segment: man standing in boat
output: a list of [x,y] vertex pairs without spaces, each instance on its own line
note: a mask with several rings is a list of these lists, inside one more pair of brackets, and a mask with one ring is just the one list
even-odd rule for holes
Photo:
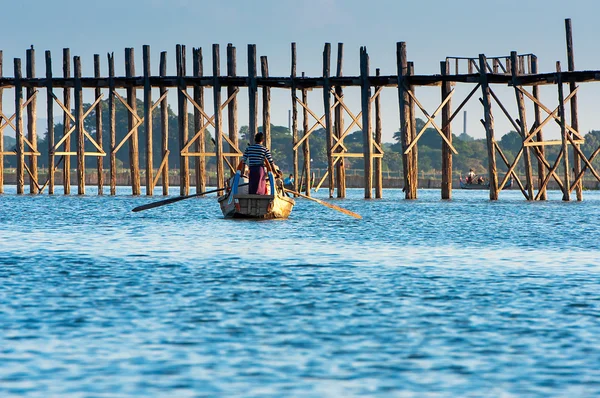
[[254,138],[255,144],[250,145],[246,148],[243,156],[241,162],[249,167],[249,180],[248,193],[253,194],[266,195],[265,169],[265,159],[269,164],[272,170],[276,169],[271,153],[263,144],[264,139],[264,135],[262,132],[258,132]]

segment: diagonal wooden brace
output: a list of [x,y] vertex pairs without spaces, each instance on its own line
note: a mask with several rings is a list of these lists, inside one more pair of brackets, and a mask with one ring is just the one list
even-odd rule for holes
[[410,151],[416,144],[430,123],[435,128],[442,138],[453,152],[455,154],[459,154],[442,131],[433,120],[452,96],[455,91],[453,89],[436,110],[431,117],[411,91],[407,87],[406,90],[407,92],[428,120],[424,126],[421,131],[415,138],[404,152],[404,154],[408,154]]

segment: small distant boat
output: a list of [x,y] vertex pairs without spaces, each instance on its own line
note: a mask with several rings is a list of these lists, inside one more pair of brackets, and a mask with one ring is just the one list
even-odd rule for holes
[[274,178],[273,174],[269,170],[268,175],[269,182],[268,187],[269,195],[264,195],[248,194],[247,185],[240,187],[241,183],[248,182],[246,178],[241,176],[239,170],[233,178],[230,189],[226,194],[218,198],[218,202],[225,218],[278,219],[284,219],[288,217],[296,202],[284,192],[282,181]]
[[[474,190],[489,190],[490,185],[488,180],[480,183],[476,182],[472,183],[468,183],[461,178],[459,178],[459,182],[460,186],[461,189]],[[502,189],[510,189],[512,186],[513,180],[511,177]]]

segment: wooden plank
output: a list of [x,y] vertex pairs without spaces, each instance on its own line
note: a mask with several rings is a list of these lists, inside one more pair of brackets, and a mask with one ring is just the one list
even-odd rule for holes
[[508,170],[505,176],[499,185],[499,190],[502,190],[512,174],[514,177],[514,181],[516,182],[524,196],[527,197],[527,193],[525,188],[522,184],[518,176],[514,170],[523,153],[522,147],[517,154],[512,164],[510,164],[508,160],[499,146],[496,141],[494,144],[497,151],[500,156],[508,168]]
[[[227,87],[227,94],[228,98],[233,98],[228,105],[228,122],[229,138],[232,144],[230,144],[230,152],[233,152],[239,148],[238,127],[237,95],[238,88],[229,84]],[[237,73],[236,48],[230,42],[227,47],[227,75],[230,77],[236,77]],[[233,155],[230,159],[230,163],[233,165],[237,165],[238,158]],[[234,171],[232,175],[236,172]]]
[[443,132],[441,128],[434,122],[434,118],[442,111],[445,106],[450,100],[453,94],[454,94],[454,90],[450,91],[449,95],[445,98],[431,116],[416,98],[412,92],[412,90],[408,90],[409,97],[413,100],[423,113],[428,120],[417,134],[411,139],[411,143],[408,147],[404,152],[405,154],[409,154],[412,149],[415,148],[420,138],[425,132],[429,125],[432,125],[437,131],[445,142],[448,147],[456,154],[458,153],[452,145],[451,140],[449,140]]
[[109,96],[108,100],[109,116],[110,146],[110,161],[109,165],[110,183],[110,195],[116,195],[116,176],[117,172],[116,159],[116,152],[115,148],[116,144],[116,105],[114,100],[115,96],[114,76],[115,74],[114,53],[108,53],[107,57],[108,61],[109,79]]
[[184,49],[183,45],[176,45],[176,55],[178,83],[178,130],[180,154],[180,195],[185,196],[189,195],[189,165],[188,158],[181,155],[181,151],[188,142],[188,129],[187,102],[185,96],[183,95],[183,91],[187,91],[187,87],[183,77],[185,76]]
[[[210,117],[203,110],[186,91],[181,92],[201,115],[205,119],[207,123],[201,127],[201,129],[195,134],[193,138],[189,140],[185,147],[182,149],[182,153],[187,151],[191,147],[194,142],[206,128],[210,125],[215,126],[214,119],[214,115]],[[227,99],[221,106],[221,113],[225,108],[235,97],[238,91],[237,87],[236,89],[230,98]],[[226,140],[231,147],[233,144],[226,135],[222,135],[222,138]],[[233,150],[239,151],[239,149],[234,147]]]
[[539,200],[540,197],[542,192],[546,190],[547,185],[551,177],[556,171],[564,154],[562,146],[558,154],[554,164],[544,179],[536,197],[535,200]]
[[[205,132],[203,112],[204,104],[204,87],[199,85],[194,85],[193,99],[194,105],[194,130],[197,132],[184,148],[184,153],[191,146],[191,142],[195,142],[195,147],[197,153],[205,153]],[[202,192],[206,191],[206,160],[204,156],[200,156],[195,160],[196,182],[196,188],[197,192]],[[203,77],[203,59],[202,48],[195,48],[193,51],[193,75],[199,77]]]
[[[453,164],[452,153],[450,147],[446,142],[442,142],[442,173],[441,198],[449,201],[452,197],[452,182],[453,178],[452,169]],[[450,118],[452,113],[451,104],[451,99],[452,87],[450,82],[444,82],[441,87],[441,95],[442,103],[446,103],[442,109],[442,130],[447,139],[452,143],[452,135],[451,122]],[[450,64],[446,61],[442,61],[440,64],[440,71],[442,75],[448,75],[450,72]],[[495,60],[494,67],[497,73],[497,60]]]
[[[137,117],[137,108],[136,89],[133,87],[127,87],[127,102],[132,111],[128,112],[128,130],[133,131],[129,139],[129,155],[132,190],[132,195],[136,196],[141,194],[141,187],[139,165],[139,144],[138,131],[134,119],[134,117],[139,120]],[[126,77],[130,78],[135,76],[135,65],[134,48],[129,48],[125,50],[125,59]]]
[[323,54],[323,76],[324,80],[323,87],[323,95],[325,119],[326,146],[327,152],[328,171],[329,175],[328,184],[329,197],[333,199],[334,187],[334,176],[332,151],[333,145],[333,125],[331,115],[331,87],[329,79],[330,75],[331,43],[325,43]]
[[[341,152],[341,149],[334,149],[343,144],[344,120],[344,116],[342,107],[338,106],[335,109],[335,136],[337,137],[337,141],[332,149],[333,154]],[[336,172],[337,198],[346,198],[346,175],[344,158],[342,158],[336,165],[335,174]],[[336,77],[342,77],[343,73],[343,43],[338,43],[337,56],[337,66]],[[336,100],[345,107],[343,103],[343,87],[338,85],[335,88],[335,94]]]
[[[517,130],[520,134],[523,141],[526,139],[527,133],[529,130],[527,125],[525,104],[523,95],[521,91],[516,88],[514,88],[519,116],[519,129]],[[533,172],[531,160],[531,154],[529,148],[525,146],[522,146],[525,169],[525,173],[527,185],[527,194],[526,196],[527,200],[534,200],[533,183]],[[511,63],[513,67],[511,71],[512,76],[515,81],[519,72],[516,67],[517,61],[517,51],[511,51]]]
[[168,166],[168,156],[170,152],[168,149],[167,149],[163,156],[163,158],[160,165],[154,178],[153,185],[153,186],[157,186],[158,180],[163,174],[162,174],[166,166],[167,168]]
[[[63,162],[63,180],[64,194],[69,195],[71,191],[71,161],[70,156],[66,156]],[[63,136],[66,136],[64,143],[64,147],[65,151],[70,152],[71,150],[71,139],[68,133],[71,127],[71,120],[66,113],[63,117]],[[70,54],[70,48],[63,48],[63,77],[66,79],[71,77]],[[63,103],[66,108],[70,110],[71,104],[71,95],[70,88],[63,88]]]
[[77,171],[78,195],[85,195],[85,136],[83,130],[83,123],[84,119],[83,114],[83,106],[82,87],[80,82],[81,76],[81,62],[79,56],[74,56],[73,58],[75,85],[74,89],[75,115],[75,127],[77,143]]
[[[572,191],[580,180],[582,179],[586,170],[588,166],[585,164],[579,174],[577,175],[575,180],[571,186],[570,190],[572,193]],[[600,147],[599,147],[590,155],[589,159],[589,163],[590,163],[596,158],[599,153],[600,155]]]
[[[571,72],[575,71],[574,50],[572,32],[572,26],[571,19],[565,19],[566,45],[567,47],[568,71]],[[577,95],[573,95],[570,101],[570,109],[571,123],[570,123],[574,130],[579,131],[578,114],[578,102]],[[573,171],[575,175],[578,175],[581,170],[581,159],[578,155],[579,144],[574,144],[575,150],[573,160]],[[583,186],[582,181],[579,181],[575,188],[577,201],[583,201]],[[569,89],[571,93],[576,89],[576,82],[569,82]]]
[[563,86],[560,62],[556,62],[557,81],[559,105],[559,116],[561,128],[562,150],[563,154],[564,176],[564,180],[565,186],[563,190],[563,201],[570,201],[570,194],[569,190],[570,184],[570,178],[569,155],[567,143],[568,142],[565,116],[564,101]]
[[23,100],[23,90],[21,82],[22,76],[21,63],[21,59],[16,58],[14,59],[15,103],[15,113],[16,135],[16,144],[17,166],[16,170],[17,186],[17,194],[24,194],[24,172],[25,166],[23,132],[22,110]]
[[252,44],[248,44],[248,76],[247,81],[249,100],[249,138],[250,144],[254,144],[254,137],[257,132],[257,125],[258,121],[257,110],[258,95],[256,78],[257,76],[256,51],[256,45]]
[[[69,155],[72,156],[76,156],[77,154],[77,152],[69,152],[61,151],[58,151],[54,152],[54,155],[61,156],[65,156]],[[89,152],[88,151],[84,152],[85,157],[86,156],[97,156],[101,157],[106,156],[106,153],[98,152]]]
[[373,186],[372,176],[373,164],[373,137],[371,127],[371,88],[368,80],[369,72],[369,58],[366,47],[361,47],[360,56],[360,71],[363,82],[361,89],[362,122],[364,165],[364,195],[365,199],[371,199]]
[[151,73],[150,50],[150,45],[143,45],[143,66],[144,88],[144,127],[146,139],[146,196],[153,196],[154,187],[153,164],[153,122],[151,105],[152,107],[152,88],[150,82]]
[[[537,168],[538,175],[538,179],[537,183],[539,200],[547,200],[547,193],[545,187],[542,191],[542,183],[546,172],[545,167],[545,149],[542,145],[536,152],[538,159],[538,170]],[[542,118],[541,115],[541,110],[537,102],[541,101],[540,100],[539,86],[532,86],[532,93],[536,101],[534,101],[534,117],[535,119],[534,126],[539,126]],[[538,61],[536,56],[532,56],[531,61],[531,74],[538,74]],[[537,142],[543,142],[543,132],[540,128],[536,136]]]
[[488,176],[490,184],[490,200],[498,200],[498,181],[496,165],[495,150],[494,122],[491,105],[491,97],[487,73],[485,73],[485,69],[486,59],[484,54],[479,54],[480,72],[480,83],[482,91],[482,96],[484,108],[484,116],[488,154]]
[[[410,83],[410,79],[408,82],[410,84],[408,94],[409,92],[410,128],[410,143],[417,143],[416,134],[416,121],[415,104],[418,104],[423,112],[424,109],[419,103],[415,95],[412,95],[415,91],[416,86]],[[410,154],[411,156],[412,168],[411,166],[412,174],[412,179],[415,183],[412,188],[414,192],[412,194],[416,199],[418,186],[418,148],[416,145]],[[413,62],[407,62],[407,76],[411,76],[414,75],[414,66]],[[442,131],[438,128],[438,132]],[[445,138],[443,134],[441,138]]]
[[[98,105],[94,107],[95,111],[96,137],[96,142],[101,149],[103,146],[103,134],[102,111],[102,105]],[[97,156],[97,181],[98,195],[103,195],[104,178],[103,165],[104,160],[102,155]],[[95,78],[101,78],[100,61],[100,54],[94,54],[94,72]],[[102,97],[101,88],[95,88],[95,100],[99,102]]]
[[[170,152],[168,148],[169,144],[168,115],[168,101],[166,97],[168,90],[165,86],[160,86],[160,93],[161,97],[160,104],[161,130],[161,147],[164,165],[161,165],[162,175],[162,194],[165,196],[169,194],[169,164],[168,160]],[[160,55],[159,73],[161,77],[165,77],[167,73],[167,52],[163,51]],[[157,178],[160,173],[157,172]],[[156,185],[156,181],[155,179],[154,185]]]
[[[29,156],[29,170],[31,175],[30,182],[30,193],[33,194],[39,193],[39,186],[37,185],[38,175],[38,170],[37,157],[34,152],[37,152],[37,99],[34,93],[34,88],[30,87],[26,87],[26,94],[27,100],[31,99],[27,107],[27,124],[28,138],[33,154]],[[35,51],[32,45],[31,48],[26,51],[26,75],[29,80],[35,78]]]
[[[37,180],[27,165],[27,163],[24,163],[24,166],[27,173],[29,177],[30,181],[34,186],[36,191],[39,192],[41,191],[41,187],[39,185]],[[26,152],[24,152],[25,156],[29,153]],[[29,154],[33,154],[33,152],[28,152],[30,153]]]
[[[217,156],[216,152],[186,152],[182,154],[182,156],[193,157],[215,157]],[[229,152],[223,152],[223,156],[231,157],[234,158],[238,158],[244,156],[242,155],[237,153]],[[227,162],[227,159],[223,159],[226,160]]]
[[[303,144],[304,170],[306,174],[305,187],[305,194],[310,197],[311,192],[310,191],[312,181],[311,174],[311,168],[310,145],[309,136],[306,134],[308,129],[308,107],[303,107],[303,138],[306,137]],[[305,87],[302,90],[302,104],[308,104],[308,91]],[[305,76],[304,72],[302,72],[302,78],[306,77]],[[300,182],[300,189],[302,188],[302,184]]]
[[[270,110],[271,92],[269,87],[263,86],[262,90],[263,112],[263,123],[262,130],[264,134],[265,138],[265,146],[271,150],[271,119]],[[260,56],[261,68],[261,74],[263,78],[269,78],[268,61],[266,56]]]
[[[562,145],[562,140],[549,140],[547,141],[534,141],[526,143],[523,144],[524,147],[538,147],[553,146]],[[583,140],[572,140],[577,144],[582,144],[586,142]],[[571,142],[566,143],[569,145],[570,143]]]
[[401,139],[403,151],[403,164],[404,187],[405,199],[417,199],[412,193],[416,193],[416,186],[417,182],[413,181],[412,162],[412,157],[405,153],[404,150],[411,144],[410,137],[411,125],[410,106],[410,99],[405,82],[407,73],[408,65],[405,42],[397,42],[397,78],[399,102],[400,123]]
[[213,44],[212,48],[213,70],[213,77],[215,77],[213,87],[214,112],[215,140],[216,164],[217,183],[216,185],[219,189],[224,187],[224,168],[223,145],[222,118],[221,95],[221,86],[218,80],[218,76],[220,76],[220,52],[218,44]]
[[[47,131],[48,153],[48,194],[54,195],[55,176],[54,172],[55,168],[54,165],[55,161],[54,148],[55,137],[54,130],[54,106],[52,78],[52,66],[51,53],[48,49],[45,53],[46,76],[47,84],[46,88],[47,94]],[[0,78],[1,76],[1,65],[0,67]],[[0,140],[2,140],[1,134],[0,136]],[[0,156],[0,164],[2,160]],[[1,183],[0,185],[0,193],[1,191]],[[1,165],[0,167],[0,174],[1,172]],[[0,150],[2,149],[0,145]]]
[[[382,156],[384,156],[381,153],[377,154],[372,154],[374,161],[375,187],[375,198],[379,199],[383,197],[383,171]],[[375,145],[380,147],[382,143],[382,130],[381,107],[381,100],[379,95],[377,95],[374,102],[375,106]],[[376,70],[376,76],[380,76],[380,70],[378,67]],[[376,86],[375,90],[377,91],[380,89]]]
[[299,163],[298,151],[296,145],[298,141],[298,121],[297,98],[297,92],[295,84],[295,80],[297,72],[296,65],[297,61],[296,44],[294,41],[291,45],[291,78],[292,84],[291,91],[292,111],[292,124],[291,129],[293,148],[293,165],[294,191],[298,191],[300,186],[299,175]]

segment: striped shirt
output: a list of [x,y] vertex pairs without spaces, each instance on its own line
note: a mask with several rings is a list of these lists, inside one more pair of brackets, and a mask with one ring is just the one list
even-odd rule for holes
[[264,146],[260,144],[252,144],[246,148],[242,159],[245,164],[249,166],[260,166],[264,164],[264,160],[267,159],[271,166],[275,166],[270,151]]

